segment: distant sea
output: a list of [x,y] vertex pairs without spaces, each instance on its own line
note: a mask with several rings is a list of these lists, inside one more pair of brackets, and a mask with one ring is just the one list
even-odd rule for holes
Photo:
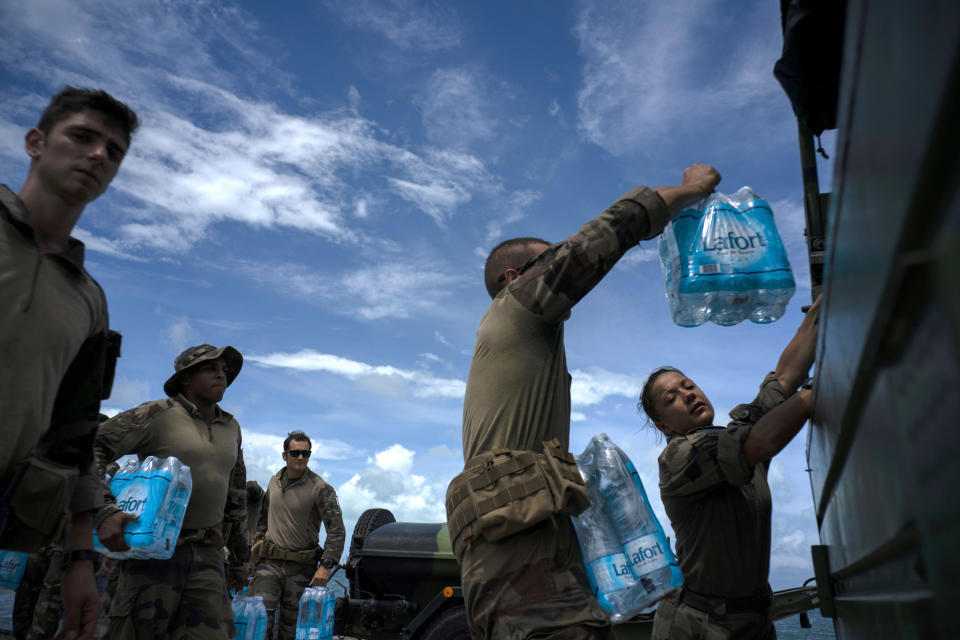
[[814,609],[808,612],[811,628],[805,629],[800,626],[798,615],[775,622],[778,640],[835,640],[836,636],[834,632],[832,620],[821,616],[818,610]]

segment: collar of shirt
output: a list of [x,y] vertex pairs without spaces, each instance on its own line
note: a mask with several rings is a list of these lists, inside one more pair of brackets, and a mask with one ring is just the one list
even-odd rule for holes
[[717,426],[706,426],[692,429],[683,434],[675,434],[667,435],[667,442],[669,443],[671,440],[682,437],[687,437],[696,433],[707,430],[711,430],[715,429],[720,430],[725,429],[725,427]]
[[[35,236],[33,228],[28,222],[30,217],[29,212],[19,197],[5,185],[0,185],[0,204],[2,204],[2,218],[8,222],[24,236],[35,242]],[[54,253],[62,258],[73,268],[82,274],[85,254],[85,244],[72,236],[68,238],[66,250]]]
[[309,475],[313,473],[308,467],[305,471],[300,477],[293,479],[288,478],[287,467],[284,467],[276,474],[281,488],[285,489],[295,483],[305,480]]
[[[191,416],[203,420],[195,404],[190,401],[183,393],[176,395],[175,400],[180,403]],[[217,405],[215,405],[215,416],[212,423],[226,423],[233,419],[232,414],[224,411]]]

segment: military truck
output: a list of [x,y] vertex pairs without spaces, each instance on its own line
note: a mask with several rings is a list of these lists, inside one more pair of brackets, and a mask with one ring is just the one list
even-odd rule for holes
[[[401,523],[386,509],[369,509],[361,515],[354,530],[347,561],[344,567],[348,581],[347,596],[338,599],[335,617],[335,633],[368,640],[470,640],[460,582],[459,566],[452,551],[446,523]],[[800,614],[817,606],[817,590],[814,585],[776,592],[774,599],[774,620]],[[650,636],[653,616],[650,612],[613,628],[618,640],[647,640]]]

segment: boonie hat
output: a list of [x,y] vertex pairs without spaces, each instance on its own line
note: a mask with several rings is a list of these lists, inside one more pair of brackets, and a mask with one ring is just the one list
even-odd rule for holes
[[217,348],[209,344],[204,344],[190,347],[177,356],[174,362],[175,373],[163,384],[164,392],[172,398],[183,391],[179,379],[180,373],[203,362],[217,359],[223,357],[226,364],[226,381],[227,387],[233,382],[242,367],[243,358],[240,352],[231,346]]

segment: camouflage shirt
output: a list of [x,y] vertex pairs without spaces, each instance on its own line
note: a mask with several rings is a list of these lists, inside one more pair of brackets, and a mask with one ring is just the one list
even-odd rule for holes
[[682,436],[671,436],[665,449],[659,457],[660,489],[663,503],[676,536],[676,550],[686,587],[703,595],[733,598],[754,596],[766,591],[770,562],[771,520],[772,502],[767,480],[768,462],[750,466],[743,451],[743,443],[755,423],[766,413],[784,401],[787,395],[771,372],[764,380],[756,397],[750,404],[740,405],[730,412],[732,420],[727,427],[709,427],[693,430]]
[[339,563],[345,543],[345,531],[340,505],[333,487],[308,468],[302,476],[293,480],[287,478],[287,469],[283,468],[270,479],[263,501],[257,531],[257,538],[266,537],[270,542],[283,549],[293,551],[313,549],[318,545],[321,520],[326,530],[326,536],[322,558]]
[[[226,543],[232,555],[231,565],[237,566],[249,562],[249,550],[246,533],[246,473],[241,446],[241,430],[233,416],[217,407],[215,418],[208,423],[201,417],[194,404],[181,394],[175,397],[147,402],[107,420],[100,427],[95,440],[96,459],[101,478],[108,463],[123,455],[136,454],[141,460],[150,455],[161,457],[175,456],[191,469],[192,492],[183,523],[183,529],[221,528],[230,535]],[[105,496],[107,503],[96,520],[117,511],[114,496],[107,491]]]
[[567,369],[563,339],[563,322],[571,308],[598,283],[622,255],[639,241],[658,235],[669,220],[668,208],[658,194],[651,190],[642,190],[635,200],[619,201],[564,241],[551,246],[521,267],[519,277],[502,289],[491,303],[479,326],[464,401],[462,442],[465,460],[496,448],[540,451],[542,441],[558,437],[565,451],[569,445],[570,377]]
[[[78,467],[80,475],[70,507],[77,513],[102,506],[99,483],[90,473],[93,460],[92,446],[100,403],[103,362],[90,356],[89,343],[106,333],[108,322],[106,299],[100,286],[84,269],[84,244],[70,237],[67,249],[61,252],[42,253],[37,245],[25,206],[6,186],[0,185],[0,357],[0,406],[4,407],[0,427],[0,483],[12,474],[20,461],[35,449],[41,455],[65,465]],[[66,376],[79,379],[83,385],[60,389]]]

